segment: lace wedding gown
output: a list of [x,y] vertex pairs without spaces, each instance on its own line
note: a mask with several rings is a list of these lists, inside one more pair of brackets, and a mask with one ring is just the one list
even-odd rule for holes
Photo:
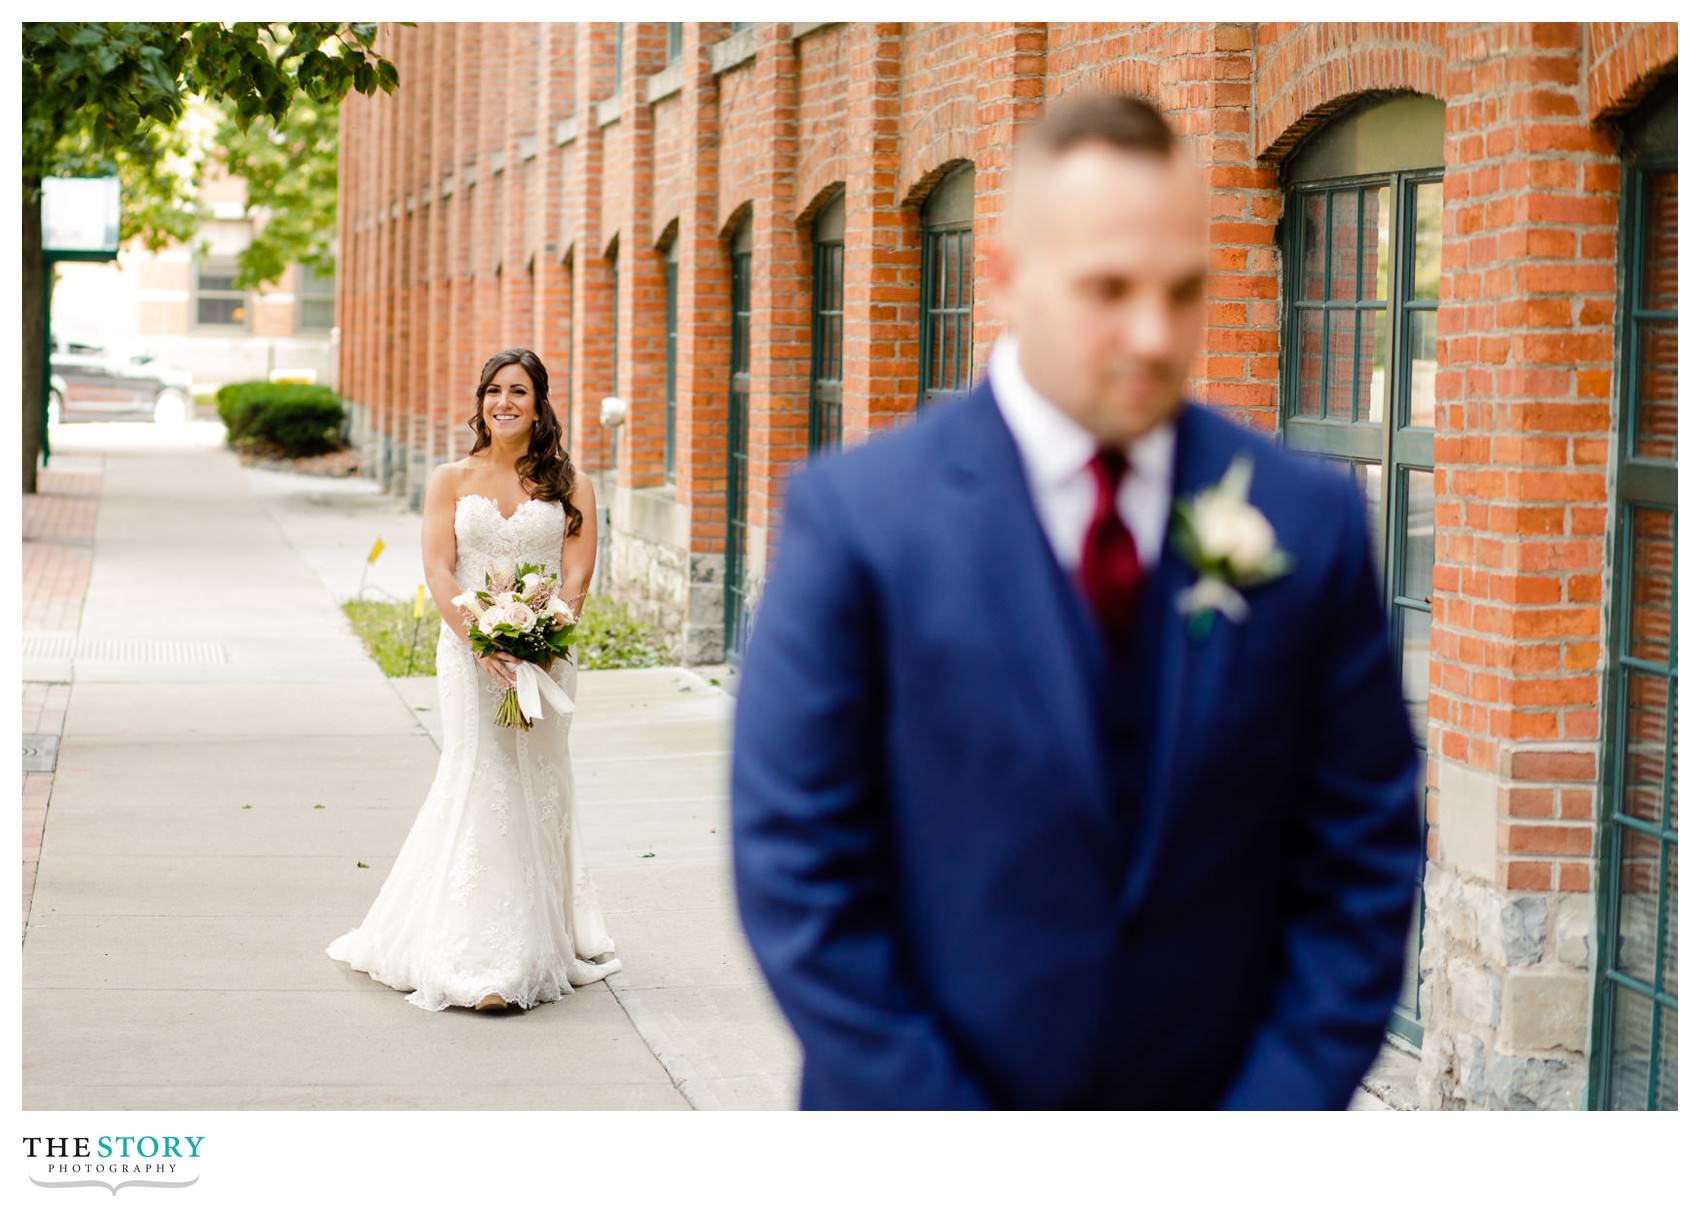
[[[597,981],[621,968],[587,877],[574,817],[574,787],[567,742],[572,718],[549,707],[529,732],[493,723],[502,690],[477,665],[469,648],[444,623],[437,639],[437,677],[444,743],[435,779],[390,871],[360,926],[331,942],[326,954],[394,988],[411,991],[407,1001],[428,1011],[475,1003],[491,991],[522,1007],[560,999],[574,986]],[[561,504],[531,499],[508,517],[486,496],[463,496],[455,503],[456,584],[483,587],[485,572],[502,560],[559,567],[566,518]],[[577,666],[557,660],[549,673],[570,697],[576,693]]]

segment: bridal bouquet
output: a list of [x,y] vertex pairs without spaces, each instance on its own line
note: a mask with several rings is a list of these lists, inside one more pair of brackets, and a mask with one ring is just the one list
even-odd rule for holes
[[545,673],[557,657],[571,659],[569,648],[577,618],[570,607],[556,593],[560,578],[541,566],[523,562],[516,567],[504,566],[486,573],[484,589],[464,591],[452,601],[467,614],[470,646],[479,657],[501,652],[519,659],[514,685],[503,696],[494,722],[501,726],[528,729],[541,716],[543,698],[564,714],[573,711],[573,702]]

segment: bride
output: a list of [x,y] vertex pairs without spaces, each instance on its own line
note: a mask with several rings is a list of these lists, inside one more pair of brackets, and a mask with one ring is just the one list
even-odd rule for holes
[[[471,426],[477,437],[468,457],[433,470],[424,499],[423,549],[427,583],[443,620],[437,645],[437,677],[444,743],[435,779],[385,881],[360,926],[331,942],[327,954],[393,988],[410,991],[409,1003],[431,1011],[455,1005],[498,1011],[561,999],[574,986],[596,981],[621,969],[589,882],[576,826],[568,737],[572,717],[548,708],[530,731],[495,724],[499,699],[513,683],[517,662],[505,655],[475,656],[467,641],[465,616],[452,600],[466,588],[482,588],[487,569],[529,562],[560,571],[560,594],[578,612],[595,565],[595,497],[562,448],[560,425],[549,403],[547,370],[532,351],[512,348],[492,356],[482,370]],[[577,666],[558,659],[548,674],[570,696],[576,692]]]

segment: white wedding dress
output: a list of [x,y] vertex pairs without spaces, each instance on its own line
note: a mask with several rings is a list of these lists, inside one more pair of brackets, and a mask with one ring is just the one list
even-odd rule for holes
[[[597,981],[621,968],[586,873],[574,812],[574,785],[567,742],[572,718],[548,706],[529,732],[493,723],[502,691],[477,665],[469,647],[444,624],[437,640],[437,680],[444,741],[435,779],[385,881],[360,926],[329,944],[327,954],[395,989],[411,991],[407,1001],[426,1010],[473,1004],[492,991],[522,1008],[560,999],[573,987]],[[456,581],[463,588],[483,586],[485,573],[500,561],[529,562],[559,570],[566,514],[559,503],[527,499],[510,518],[487,496],[462,496],[455,505]],[[558,659],[549,673],[569,696],[576,694],[577,666]]]

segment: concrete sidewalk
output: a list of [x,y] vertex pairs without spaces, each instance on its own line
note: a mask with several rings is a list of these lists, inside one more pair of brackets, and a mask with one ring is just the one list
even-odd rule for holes
[[197,432],[160,439],[147,427],[67,427],[55,451],[102,458],[102,492],[87,601],[70,644],[35,646],[63,664],[34,674],[72,682],[24,944],[24,1106],[28,1109],[792,1107],[796,1048],[760,980],[734,921],[724,795],[730,700],[691,671],[668,669],[584,674],[573,736],[581,818],[596,886],[627,967],[613,979],[518,1017],[426,1012],[323,955],[324,945],[365,913],[435,771],[434,690],[427,679],[390,683],[367,658],[336,605],[355,590],[375,533],[387,543],[367,585],[406,598],[418,581],[418,519],[364,484],[248,471]]

